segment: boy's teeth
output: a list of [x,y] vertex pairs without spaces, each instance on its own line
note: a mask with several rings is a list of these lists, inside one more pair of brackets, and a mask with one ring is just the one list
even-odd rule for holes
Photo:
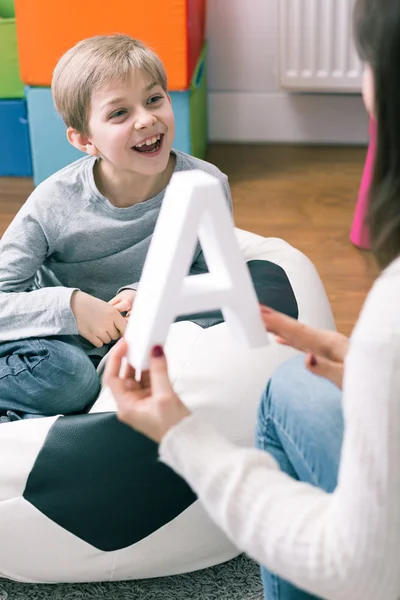
[[156,136],[156,137],[151,138],[141,143],[134,146],[139,148],[145,145],[149,146],[157,142],[160,138],[160,136]]

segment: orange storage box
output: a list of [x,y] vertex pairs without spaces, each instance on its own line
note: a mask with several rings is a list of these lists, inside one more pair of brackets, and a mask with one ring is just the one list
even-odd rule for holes
[[150,4],[147,0],[125,0],[117,4],[104,0],[15,0],[19,57],[21,78],[25,84],[33,86],[50,86],[54,66],[61,55],[80,40],[97,35],[117,33],[123,33],[139,39],[148,45],[159,55],[167,70],[169,89],[178,91],[188,89],[205,40],[205,24],[206,0],[152,0]]

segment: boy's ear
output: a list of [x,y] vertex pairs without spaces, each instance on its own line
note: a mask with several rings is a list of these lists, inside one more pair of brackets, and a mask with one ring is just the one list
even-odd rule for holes
[[76,148],[82,152],[94,156],[98,155],[98,150],[88,138],[87,136],[79,132],[75,128],[69,127],[66,133],[68,141]]

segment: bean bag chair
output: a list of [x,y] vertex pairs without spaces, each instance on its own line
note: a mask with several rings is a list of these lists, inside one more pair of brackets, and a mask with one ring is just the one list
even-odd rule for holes
[[[194,494],[184,481],[158,460],[158,445],[118,421],[112,394],[104,388],[88,414],[28,419],[0,425],[0,577],[29,582],[86,582],[158,577],[193,571],[224,562],[236,556],[239,552],[209,518]],[[266,347],[249,349],[233,339],[219,312],[209,315],[194,315],[172,324],[166,346],[170,375],[175,389],[189,407],[209,420],[227,437],[240,446],[253,446],[257,409],[266,382],[275,369],[296,351],[277,345],[274,340]],[[324,288],[314,267],[304,255],[280,239],[268,239],[236,229],[237,238],[249,268],[260,301],[314,326],[334,329],[334,321]]]

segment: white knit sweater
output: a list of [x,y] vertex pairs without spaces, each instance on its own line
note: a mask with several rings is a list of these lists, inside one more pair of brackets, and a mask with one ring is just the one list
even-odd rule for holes
[[394,600],[400,598],[400,259],[397,259],[379,278],[370,292],[351,339],[349,351],[346,359],[343,392],[345,430],[338,486],[334,494],[328,494],[307,484],[297,482],[279,471],[275,462],[268,454],[258,450],[238,448],[230,443],[209,425],[193,414],[168,432],[160,447],[160,458],[188,481],[214,520],[238,547],[279,575],[319,597],[335,600]]

